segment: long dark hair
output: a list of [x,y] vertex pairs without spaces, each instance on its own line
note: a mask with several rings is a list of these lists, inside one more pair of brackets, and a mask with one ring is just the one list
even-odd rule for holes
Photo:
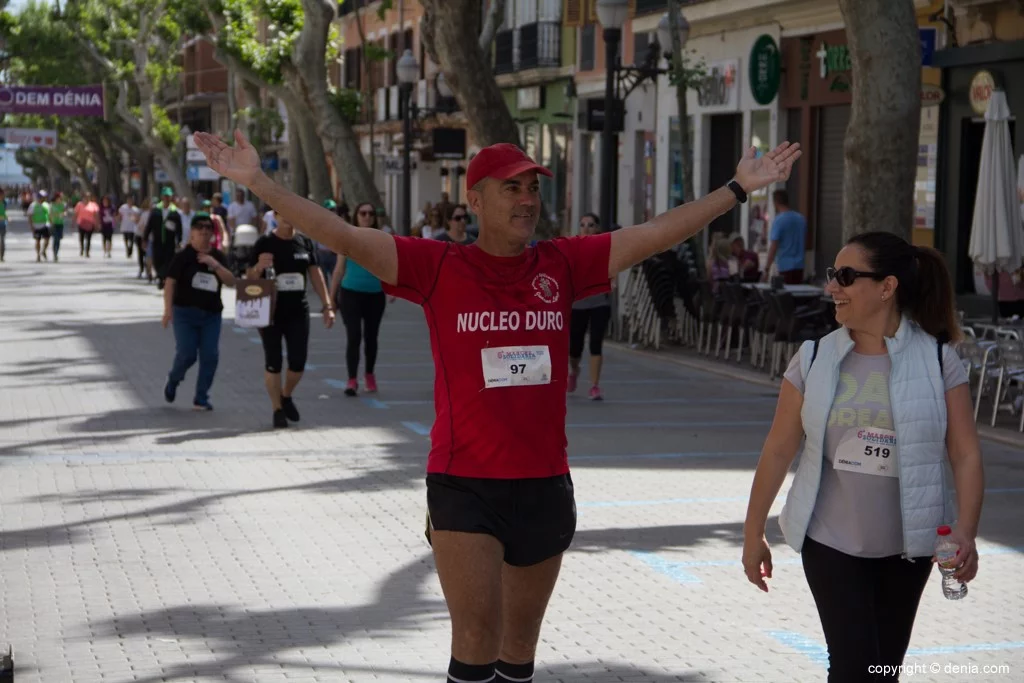
[[897,278],[896,303],[899,311],[907,313],[924,331],[944,342],[954,342],[960,340],[960,330],[957,323],[954,293],[950,275],[941,253],[931,247],[916,247],[893,233],[877,231],[859,234],[851,238],[847,243],[861,247],[867,254],[872,271]]
[[358,228],[359,226],[358,218],[360,210],[365,206],[370,208],[373,212],[373,222],[372,227],[379,230],[379,226],[375,206],[370,202],[357,203],[353,212],[352,218],[354,219],[354,223]]

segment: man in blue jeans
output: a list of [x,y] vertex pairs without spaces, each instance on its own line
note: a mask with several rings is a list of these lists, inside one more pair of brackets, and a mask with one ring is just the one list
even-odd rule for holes
[[213,407],[209,400],[209,391],[212,386],[219,358],[219,343],[222,314],[221,285],[235,286],[235,277],[228,268],[225,255],[211,246],[214,224],[208,213],[197,213],[192,221],[188,245],[174,256],[167,268],[164,292],[164,312],[162,323],[165,328],[172,323],[176,344],[176,353],[163,394],[168,403],[175,401],[177,388],[188,370],[198,359],[199,367],[193,406],[195,411],[211,411]]
[[765,280],[769,278],[772,265],[777,259],[778,271],[786,284],[802,284],[804,279],[805,255],[805,245],[807,226],[806,219],[798,212],[790,208],[788,194],[785,190],[777,190],[772,194],[776,215],[770,234],[771,243],[764,272]]

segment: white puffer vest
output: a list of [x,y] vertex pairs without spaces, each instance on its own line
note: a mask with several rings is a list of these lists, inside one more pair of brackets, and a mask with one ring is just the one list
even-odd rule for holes
[[[952,473],[945,442],[947,425],[944,380],[937,350],[937,341],[905,316],[895,336],[885,339],[891,363],[889,382],[890,402],[897,439],[903,538],[903,558],[932,556],[937,526],[954,523],[956,515]],[[805,444],[792,485],[780,517],[780,525],[787,542],[795,551],[800,552],[817,498],[824,459],[823,454],[826,430],[838,385],[841,362],[855,346],[848,330],[843,326],[820,340],[817,355],[812,365],[814,341],[805,342],[800,349],[801,374],[806,379],[801,417],[805,433]]]

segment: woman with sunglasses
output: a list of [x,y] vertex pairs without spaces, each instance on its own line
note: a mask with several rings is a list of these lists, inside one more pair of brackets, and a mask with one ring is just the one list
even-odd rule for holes
[[827,293],[833,298],[840,328],[819,340],[804,343],[785,373],[775,417],[754,476],[744,529],[743,566],[748,580],[765,592],[774,567],[765,534],[767,517],[799,447],[804,450],[779,521],[786,542],[799,554],[820,618],[830,657],[829,682],[875,680],[868,672],[878,665],[900,666],[908,647],[921,594],[929,578],[938,526],[955,524],[952,537],[960,547],[955,577],[963,583],[973,580],[979,564],[975,543],[983,496],[983,468],[965,369],[948,343],[960,338],[950,277],[940,253],[932,249],[915,247],[892,233],[874,232],[854,236],[839,253],[828,273]]
[[[603,340],[611,315],[611,293],[602,293],[578,300],[572,306],[570,322],[570,337],[569,354],[570,370],[567,382],[567,390],[570,394],[576,390],[585,338],[589,327],[590,339],[589,349],[590,353],[589,374],[591,385],[588,395],[589,400],[603,400],[599,384],[603,361],[602,350]],[[580,236],[601,234],[600,220],[595,213],[585,213],[580,220]]]
[[[378,391],[374,372],[377,354],[379,329],[384,314],[386,303],[381,281],[356,262],[340,254],[331,281],[331,299],[337,301],[347,335],[346,358],[348,380],[344,393],[349,397],[357,396],[359,386],[357,378],[361,345],[365,345],[365,387],[367,392],[372,393]],[[376,211],[371,203],[365,202],[357,205],[355,209],[356,227],[379,229]]]
[[235,286],[235,277],[228,268],[225,255],[211,246],[214,224],[207,213],[197,213],[192,220],[189,242],[184,249],[175,254],[167,267],[164,285],[164,312],[162,322],[164,329],[172,322],[176,343],[176,355],[163,392],[168,403],[175,402],[177,385],[184,380],[187,371],[198,359],[199,367],[192,409],[199,411],[210,411],[214,409],[208,398],[218,363],[222,313],[221,285]]
[[[313,242],[304,236],[297,234],[292,224],[273,212],[271,231],[257,240],[253,248],[246,277],[252,279],[265,275],[267,269],[274,269],[277,295],[272,324],[259,330],[265,355],[265,385],[272,403],[274,428],[288,428],[289,421],[299,422],[300,415],[292,398],[294,392],[302,378],[307,361],[310,329],[310,309],[306,291],[309,282],[323,304],[321,314],[326,328],[330,329],[334,322],[334,313],[322,274],[319,268]],[[283,360],[282,340],[287,347],[287,373],[283,387],[281,375]]]
[[464,205],[449,205],[445,219],[447,230],[439,235],[435,235],[435,239],[446,242],[452,242],[465,245],[469,245],[474,243],[475,239],[467,230],[468,211]]

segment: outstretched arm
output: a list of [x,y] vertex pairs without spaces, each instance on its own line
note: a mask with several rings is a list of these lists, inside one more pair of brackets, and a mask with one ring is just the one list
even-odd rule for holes
[[[609,276],[614,277],[620,272],[650,257],[667,250],[695,235],[713,220],[733,208],[737,202],[736,195],[727,188],[721,188],[700,199],[683,205],[661,215],[646,223],[613,232],[611,238],[611,251],[609,265]],[[747,194],[776,182],[784,182],[789,176],[793,164],[801,155],[799,144],[782,143],[776,149],[757,159],[755,148],[750,148],[738,165],[735,178]]]
[[397,249],[392,236],[380,230],[354,227],[341,219],[337,214],[295,194],[273,181],[262,172],[258,155],[241,133],[235,130],[235,147],[229,146],[215,136],[207,133],[196,133],[194,139],[199,149],[203,152],[210,167],[222,175],[247,187],[281,214],[288,222],[301,227],[304,234],[342,255],[352,258],[385,283],[397,284]]

